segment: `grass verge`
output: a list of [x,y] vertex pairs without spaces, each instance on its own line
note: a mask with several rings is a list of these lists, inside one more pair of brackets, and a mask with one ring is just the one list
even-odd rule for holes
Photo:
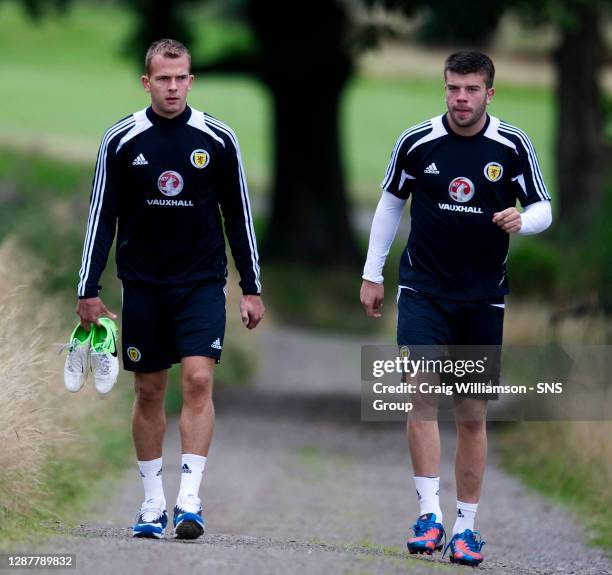
[[56,352],[69,333],[69,327],[62,315],[62,302],[57,298],[46,296],[39,288],[43,264],[10,239],[0,246],[0,361],[3,366],[0,382],[3,390],[3,401],[0,405],[0,523],[0,546],[8,546],[17,540],[36,538],[61,526],[68,526],[95,491],[92,487],[100,477],[111,477],[124,466],[131,451],[129,428],[125,423],[129,409],[125,387],[118,384],[115,392],[104,399],[96,398],[91,385],[78,394],[69,394],[63,389],[62,375],[63,359]]
[[574,511],[587,530],[590,543],[612,552],[612,492],[609,487],[612,482],[612,448],[609,441],[612,428],[611,422],[523,422],[512,426],[501,432],[499,445],[502,465],[509,471],[521,479],[526,485],[542,494],[552,502],[559,503]]
[[[37,475],[35,486],[36,492],[28,507],[22,506],[16,511],[0,503],[0,548],[8,548],[17,544],[23,545],[30,541],[34,543],[42,538],[67,531],[76,525],[76,520],[85,514],[92,501],[108,491],[108,485],[113,479],[117,479],[131,460],[132,448],[130,429],[126,422],[129,417],[128,402],[124,401],[119,409],[104,410],[107,416],[103,423],[79,422],[73,432],[78,434],[78,445],[75,440],[49,450]],[[32,481],[31,470],[3,479],[6,494],[13,492],[16,482],[26,483]]]

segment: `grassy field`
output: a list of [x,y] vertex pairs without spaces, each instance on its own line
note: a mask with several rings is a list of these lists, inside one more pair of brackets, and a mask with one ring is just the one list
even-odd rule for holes
[[[3,56],[0,66],[0,74],[11,81],[0,114],[0,142],[28,147],[34,154],[42,149],[92,164],[100,138],[107,127],[128,113],[144,107],[147,101],[139,83],[139,72],[133,62],[120,56],[132,24],[131,16],[109,4],[76,3],[66,16],[53,16],[33,25],[12,1],[0,3],[0,46]],[[356,77],[346,90],[341,125],[344,147],[344,160],[353,197],[361,204],[372,205],[378,200],[380,182],[395,140],[406,127],[444,111],[441,81],[414,78],[390,79]],[[206,110],[234,127],[240,139],[247,171],[255,195],[264,196],[270,176],[270,99],[265,89],[253,79],[212,76],[197,80],[189,100],[194,107]],[[551,183],[552,113],[551,95],[547,89],[506,86],[501,77],[497,95],[490,109],[492,113],[527,129],[539,153],[546,180]],[[198,33],[200,40],[194,51],[208,53],[218,51],[223,39],[218,25],[209,24]],[[234,25],[232,36],[245,35]]]

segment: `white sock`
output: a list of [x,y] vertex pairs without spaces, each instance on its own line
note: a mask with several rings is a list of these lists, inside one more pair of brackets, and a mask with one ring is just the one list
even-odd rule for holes
[[434,477],[414,476],[415,485],[419,502],[420,511],[420,515],[431,513],[436,514],[436,522],[442,523],[443,515],[440,507],[439,498],[439,477]]
[[199,491],[202,478],[207,459],[207,457],[194,454],[182,454],[182,471],[180,487],[178,497],[181,500],[190,497],[198,498]]
[[452,535],[459,533],[461,533],[467,529],[474,530],[474,522],[478,506],[478,503],[469,503],[457,501],[457,517],[453,528]]
[[162,458],[148,461],[138,461],[141,477],[143,482],[145,503],[150,502],[161,503],[160,507],[165,511],[166,503],[163,490],[162,477]]

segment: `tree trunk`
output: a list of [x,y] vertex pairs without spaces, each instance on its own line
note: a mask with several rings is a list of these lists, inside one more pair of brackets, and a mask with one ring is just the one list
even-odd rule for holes
[[274,105],[275,177],[271,218],[263,249],[266,258],[319,265],[356,262],[358,255],[349,220],[349,212],[339,148],[338,111],[341,92],[336,87],[323,84],[314,92],[305,84],[302,88],[277,86],[273,93]]
[[596,212],[599,201],[602,178],[604,141],[603,128],[602,97],[598,78],[602,57],[602,41],[598,9],[595,2],[574,2],[574,26],[563,28],[560,44],[555,54],[558,87],[557,91],[558,105],[556,158],[558,195],[562,217],[567,221],[576,224],[583,223]]
[[342,92],[352,71],[351,55],[346,40],[348,17],[340,2],[328,0],[295,0],[291,2],[271,2],[267,0],[251,0],[249,15],[260,45],[263,80],[271,90],[274,103],[274,179],[271,218],[262,249],[265,259],[317,265],[356,264],[360,259],[349,221],[349,209],[340,154],[338,119]]
[[182,7],[186,4],[186,0],[124,0],[124,2],[135,15],[135,25],[133,33],[124,47],[124,51],[137,59],[142,70],[144,59],[144,55],[152,42],[164,38],[172,38],[180,41],[188,47],[192,44],[193,40],[192,28],[181,14]]

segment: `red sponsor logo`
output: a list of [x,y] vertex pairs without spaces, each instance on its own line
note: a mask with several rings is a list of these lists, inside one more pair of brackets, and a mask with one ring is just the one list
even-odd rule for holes
[[473,198],[475,191],[475,187],[472,181],[465,177],[457,177],[450,182],[449,189],[449,195],[455,202],[464,203]]
[[170,197],[178,195],[182,191],[184,183],[182,176],[177,171],[165,171],[158,177],[158,187],[161,193]]

